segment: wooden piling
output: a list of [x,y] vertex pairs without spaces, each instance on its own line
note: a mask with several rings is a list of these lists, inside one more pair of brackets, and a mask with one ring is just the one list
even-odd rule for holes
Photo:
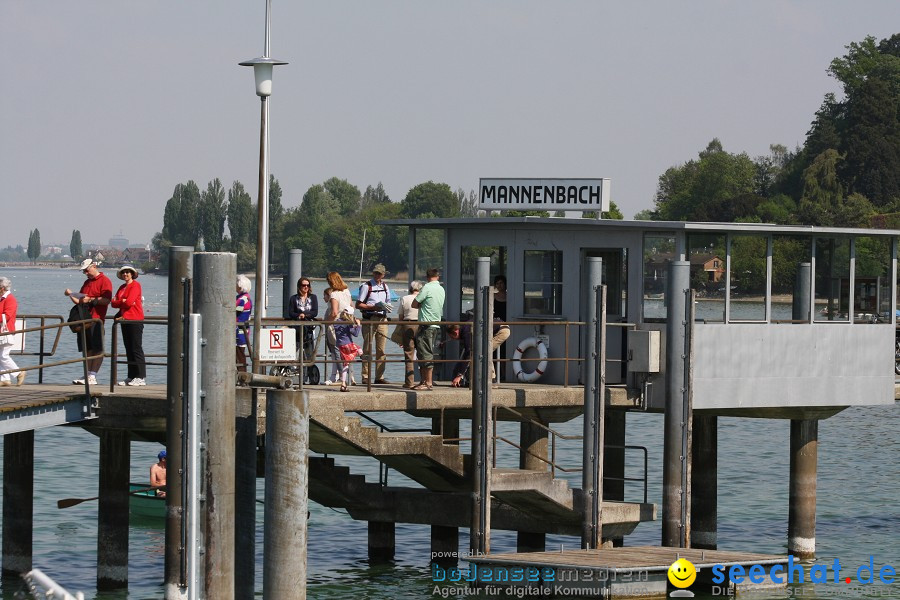
[[195,253],[194,258],[194,311],[202,316],[202,335],[205,341],[201,366],[202,399],[201,420],[202,440],[206,449],[202,468],[205,484],[204,564],[205,570],[205,592],[207,597],[219,600],[232,600],[235,590],[235,572],[234,568],[235,546],[234,528],[235,516],[235,393],[236,367],[234,355],[235,337],[234,303],[236,272],[236,255],[231,253]]
[[263,597],[290,600],[302,600],[306,598],[307,548],[309,416],[308,392],[284,390],[269,390],[267,394],[266,415],[265,497],[264,532]]
[[17,577],[21,574],[30,571],[33,566],[34,437],[34,430],[3,435],[3,506],[2,519],[2,576]]
[[101,591],[127,588],[128,582],[129,486],[130,464],[130,441],[128,432],[123,430],[101,430],[100,435],[98,522],[97,547],[97,589]]
[[183,526],[184,495],[185,489],[181,475],[184,471],[185,448],[186,440],[184,436],[186,404],[183,400],[184,386],[183,360],[185,329],[184,315],[190,313],[190,281],[193,270],[193,246],[171,246],[169,250],[167,353],[167,410],[166,421],[167,479],[164,578],[166,600],[181,600],[184,596],[186,577],[186,558],[183,551],[186,544],[186,532]]

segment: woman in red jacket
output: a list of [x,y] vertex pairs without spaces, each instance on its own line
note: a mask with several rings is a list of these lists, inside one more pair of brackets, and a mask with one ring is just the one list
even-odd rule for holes
[[[17,301],[11,293],[11,281],[5,277],[0,277],[0,314],[4,315],[7,329],[12,334],[15,330],[17,307]],[[10,356],[12,348],[12,343],[7,344],[0,344],[0,371],[14,370],[19,368]],[[10,386],[15,379],[15,385],[22,385],[26,376],[25,372],[13,371],[0,376],[0,386]]]
[[[134,267],[125,265],[118,270],[117,277],[125,282],[117,290],[110,304],[119,311],[114,318],[130,321],[142,321],[144,317],[142,292],[141,285],[136,281],[138,274]],[[146,368],[145,357],[142,347],[143,323],[123,323],[121,326],[128,364],[127,368],[128,378],[119,385],[138,386],[146,386]]]

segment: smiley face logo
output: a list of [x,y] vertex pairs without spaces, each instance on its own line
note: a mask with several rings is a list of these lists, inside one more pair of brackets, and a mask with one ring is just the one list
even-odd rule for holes
[[681,558],[672,563],[667,572],[670,583],[677,588],[686,588],[693,584],[696,578],[696,569],[692,563],[685,559]]

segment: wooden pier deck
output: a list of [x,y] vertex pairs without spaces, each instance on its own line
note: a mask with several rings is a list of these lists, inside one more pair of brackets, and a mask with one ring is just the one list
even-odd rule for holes
[[[688,589],[708,591],[712,584],[712,567],[719,565],[723,566],[726,579],[729,567],[738,565],[744,567],[745,574],[752,565],[761,565],[767,574],[773,565],[787,565],[789,556],[727,551],[643,546],[589,550],[577,549],[564,549],[554,552],[503,553],[465,557],[467,561],[476,568],[479,583],[484,586],[510,586],[502,580],[514,569],[530,569],[539,581],[526,581],[512,585],[543,588],[546,596],[576,595],[585,594],[591,597],[620,598],[665,597],[669,588],[676,589],[667,583],[669,566],[678,559],[685,559],[691,562],[697,571],[697,579]],[[746,579],[738,584],[721,583],[719,591],[727,595],[754,589],[783,587],[787,584],[774,582],[766,575],[763,583],[753,583]],[[783,566],[778,578],[786,580]]]

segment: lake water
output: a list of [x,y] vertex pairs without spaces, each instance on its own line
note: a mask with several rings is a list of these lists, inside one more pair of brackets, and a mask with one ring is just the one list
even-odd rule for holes
[[[887,406],[852,408],[820,423],[816,563],[830,567],[837,557],[845,570],[867,564],[871,555],[876,568],[887,563],[900,572],[900,440],[897,433],[899,404]],[[77,428],[56,427],[35,432],[34,564],[73,592],[82,590],[88,598],[163,598],[163,530],[152,523],[131,521],[128,590],[112,593],[96,593],[96,503],[88,502],[61,511],[55,502],[64,497],[96,496],[98,438]],[[789,421],[719,418],[719,549],[774,553],[787,552]],[[434,589],[429,573],[430,531],[424,526],[398,525],[396,529],[396,558],[390,565],[370,566],[366,557],[366,523],[354,521],[344,513],[312,503],[309,535],[308,598],[320,599],[431,598]],[[21,313],[67,315],[70,304],[62,290],[79,287],[84,275],[74,270],[0,269],[0,274],[12,278]],[[663,416],[629,413],[626,443],[649,447],[650,501],[661,505]],[[791,586],[787,593],[807,598],[860,597],[900,598],[900,586],[829,584]],[[166,316],[167,278],[153,275],[140,276],[149,315]],[[136,442],[132,443],[132,480],[145,481],[160,445]],[[660,544],[660,521],[640,525],[625,541],[626,545]],[[377,462],[359,457],[338,457],[341,463],[377,482]],[[161,354],[166,335],[163,326],[145,326],[145,350]],[[493,531],[492,551],[515,551],[515,533]],[[576,441],[557,450],[562,464],[578,466],[582,451]],[[46,382],[65,382],[80,375],[80,366],[55,369],[45,375]],[[257,564],[257,597],[262,597],[262,511],[258,515]],[[281,281],[271,282],[268,315],[280,315]],[[66,330],[60,343],[59,359],[76,357],[73,335]],[[578,538],[548,535],[548,549],[579,546]],[[428,426],[412,417],[380,414],[394,424]],[[163,367],[147,367],[150,383],[165,382]],[[556,427],[565,433],[581,434],[580,419]],[[14,580],[3,583],[3,598],[11,598],[21,584]],[[625,499],[640,500],[641,486],[630,486]],[[511,449],[498,449],[498,461],[514,460]],[[786,598],[786,592],[753,594],[753,598]],[[109,360],[105,361],[99,376],[101,383],[109,381]],[[409,484],[401,476],[391,471],[390,485]],[[469,531],[460,529],[460,550],[467,548]],[[387,377],[400,381],[399,366],[390,365]],[[35,364],[32,357],[16,357],[20,365]],[[258,496],[262,499],[263,481],[258,480]],[[468,432],[468,422],[461,423],[462,432]],[[27,384],[37,381],[31,372]],[[511,437],[518,427],[505,431]]]

